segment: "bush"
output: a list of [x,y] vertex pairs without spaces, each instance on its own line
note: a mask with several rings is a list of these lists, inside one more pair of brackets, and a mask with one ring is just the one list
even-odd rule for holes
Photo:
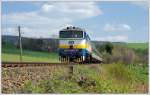
[[68,81],[59,79],[54,79],[50,80],[41,81],[38,83],[34,84],[30,81],[27,81],[24,86],[22,90],[23,93],[81,93],[83,92],[81,88],[79,87],[77,82],[69,80]]
[[107,53],[112,54],[113,46],[111,43],[106,43],[105,45],[105,49]]
[[43,88],[39,87],[37,84],[33,84],[32,81],[26,81],[23,88],[21,92],[24,93],[43,93]]
[[148,64],[148,48],[146,49],[141,50],[143,49],[134,49],[134,51],[135,51],[137,56],[136,57],[135,61],[137,62],[135,63],[143,63]]
[[119,63],[117,62],[125,64],[130,64],[134,63],[142,65],[147,64],[148,66],[148,49],[142,49],[144,50],[138,49],[134,49],[128,48],[124,46],[118,45],[114,45],[113,47],[112,54],[110,54],[106,52],[102,52],[104,62],[107,63]]
[[119,81],[120,80],[122,80],[128,82],[133,82],[134,78],[134,75],[128,67],[127,69],[127,66],[123,64],[119,63],[117,64],[110,64],[108,68],[108,72],[110,75],[111,76],[115,79]]
[[112,55],[106,54],[108,53],[103,53],[103,57],[105,62],[108,63],[116,63],[120,62],[121,63],[130,64],[134,62],[135,60],[135,56],[136,56],[133,50],[131,49],[129,49],[125,47],[119,46],[115,46],[112,52]]

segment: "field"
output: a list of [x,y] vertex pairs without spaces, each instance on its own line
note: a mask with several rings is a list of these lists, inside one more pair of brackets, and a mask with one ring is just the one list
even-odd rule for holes
[[[22,55],[23,61],[28,62],[26,61],[31,62],[59,62],[58,54],[55,52],[49,52],[51,53],[45,52],[35,51],[27,50],[23,50],[23,57]],[[3,46],[1,47],[3,47],[2,50],[2,61],[12,61],[16,62],[20,61],[19,49],[18,49],[14,46],[11,44],[7,44]]]
[[[54,52],[47,53],[47,52],[32,51],[30,50],[23,50],[23,61],[36,62],[59,62],[58,57],[58,53]],[[20,49],[18,49],[14,46],[11,44],[5,44],[7,45],[3,45],[2,48],[2,61],[13,61],[17,62],[21,59],[18,58],[20,58],[19,53],[20,55],[19,50]],[[127,46],[129,48],[138,49],[142,50],[148,48],[148,43],[128,43]]]
[[[146,58],[147,50],[145,50],[147,45],[145,44],[137,44],[130,44],[129,43],[128,48],[118,47],[113,49],[112,55],[108,54],[105,55],[105,59],[112,60],[111,63],[102,64],[96,65],[82,66],[80,65],[74,66],[74,70],[73,75],[70,76],[68,67],[67,66],[57,67],[56,66],[52,67],[40,67],[6,68],[2,68],[2,92],[5,93],[148,93],[148,60],[142,58]],[[58,54],[54,52],[49,53],[45,52],[34,51],[28,50],[23,50],[23,61],[38,62],[58,62]],[[19,61],[19,49],[10,44],[6,44],[2,46],[2,61]],[[130,48],[139,49],[144,51],[138,53],[136,49],[136,51],[131,50]],[[127,62],[123,62],[126,61],[127,59]],[[112,58],[114,59],[109,59]],[[134,60],[132,59],[135,58]],[[145,61],[140,61],[143,60]]]
[[148,43],[129,43],[128,42],[127,47],[135,49],[144,49],[148,48]]

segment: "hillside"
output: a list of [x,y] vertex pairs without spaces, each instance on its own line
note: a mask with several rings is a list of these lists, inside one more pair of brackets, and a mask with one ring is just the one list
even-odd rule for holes
[[[58,39],[50,38],[32,38],[22,37],[22,48],[25,49],[33,50],[40,51],[44,51],[48,52],[55,51],[55,52],[57,51],[58,43]],[[2,37],[2,44],[7,43],[5,44],[10,43],[16,46],[16,47],[18,46],[19,48],[19,40],[18,36],[12,36],[6,35],[8,36],[4,35]]]
[[[35,50],[33,49],[38,48],[44,51],[48,51],[49,48],[51,51],[57,51],[59,41],[58,43],[58,39],[48,38],[30,38],[22,37],[22,42],[23,48],[28,49]],[[112,44],[117,45],[124,45],[126,48],[126,46],[130,48],[137,49],[144,49],[148,48],[148,43],[133,43],[117,42],[112,42]],[[2,37],[2,42],[6,42],[13,43],[15,45],[19,44],[18,43],[18,36],[14,36],[4,35]],[[109,42],[106,41],[90,41],[95,45],[100,45],[98,46],[105,44]],[[39,41],[40,42],[42,43],[41,47],[36,46],[36,45]],[[34,45],[33,48],[31,47],[32,45],[33,44]],[[29,43],[33,43],[31,44]]]

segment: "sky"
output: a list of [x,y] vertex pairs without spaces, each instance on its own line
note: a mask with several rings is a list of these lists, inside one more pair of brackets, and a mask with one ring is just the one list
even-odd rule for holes
[[26,37],[39,38],[47,38],[58,37],[59,30],[60,30],[68,26],[74,26],[82,28],[86,30],[86,31],[89,35],[92,41],[93,40],[101,41],[122,42],[148,42],[148,26],[149,28],[148,21],[148,11],[149,13],[148,6],[148,2],[144,1],[126,1],[122,2],[116,1],[112,2],[112,1],[100,1],[94,2],[95,1],[82,2],[57,2],[27,1],[3,1],[2,4],[2,35],[18,35],[18,33],[17,28],[19,24],[21,27],[21,32],[22,36]]

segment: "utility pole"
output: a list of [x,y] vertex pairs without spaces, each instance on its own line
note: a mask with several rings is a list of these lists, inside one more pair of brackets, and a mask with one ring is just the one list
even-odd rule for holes
[[20,62],[22,62],[22,46],[21,37],[20,26],[18,26],[19,37],[19,41],[20,51]]

